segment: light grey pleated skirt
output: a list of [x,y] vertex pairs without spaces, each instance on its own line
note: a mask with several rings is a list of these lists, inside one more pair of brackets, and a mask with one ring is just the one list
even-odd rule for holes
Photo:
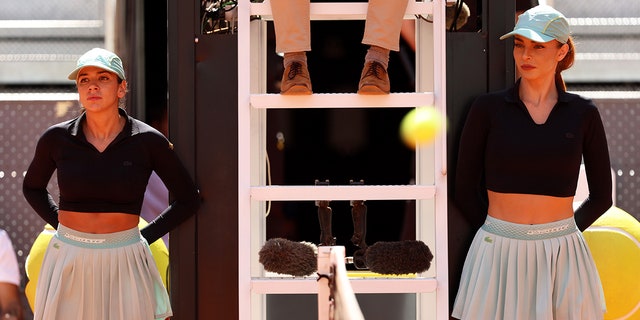
[[581,233],[577,228],[573,217],[551,223],[531,225],[510,223],[488,216],[484,224],[478,231],[475,236],[466,258],[452,316],[459,319],[490,320],[514,319],[521,320],[535,319],[540,320],[560,319],[565,320],[578,320],[602,319],[605,311],[604,295],[597,270],[588,247]]
[[107,234],[82,233],[59,224],[56,234],[51,240],[46,251],[37,286],[34,311],[34,319],[70,319],[87,320],[132,319],[143,320],[164,319],[172,315],[169,297],[158,271],[147,243],[141,236],[138,228]]

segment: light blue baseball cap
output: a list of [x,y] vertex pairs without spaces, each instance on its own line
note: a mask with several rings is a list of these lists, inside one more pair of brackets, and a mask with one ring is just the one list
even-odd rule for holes
[[77,61],[77,66],[68,76],[68,80],[76,80],[78,72],[83,68],[89,66],[93,66],[101,68],[114,73],[122,80],[126,80],[125,73],[122,61],[115,53],[101,48],[93,48],[81,56]]
[[546,5],[538,5],[526,11],[522,14],[518,16],[518,20],[514,28],[514,30],[500,37],[500,40],[516,35],[520,35],[537,42],[547,42],[555,39],[563,44],[568,41],[570,34],[569,24],[564,15],[550,6]]

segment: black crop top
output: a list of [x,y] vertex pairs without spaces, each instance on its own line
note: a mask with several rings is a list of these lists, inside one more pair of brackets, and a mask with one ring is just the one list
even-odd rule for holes
[[455,186],[455,203],[475,227],[481,225],[487,212],[486,189],[503,193],[519,193],[566,197],[575,196],[580,166],[584,160],[590,195],[576,211],[575,217],[580,229],[584,230],[612,205],[611,193],[612,187],[610,162],[605,132],[599,113],[593,102],[577,95],[558,90],[558,101],[544,124],[535,124],[518,94],[519,81],[510,89],[483,95],[476,99],[469,112],[460,141]]
[[173,201],[164,212],[141,231],[150,244],[196,212],[199,204],[198,191],[190,176],[173,150],[171,143],[157,130],[141,121],[128,116],[124,110],[120,108],[119,113],[127,119],[125,126],[122,131],[104,151],[100,152],[86,140],[82,129],[85,113],[74,119],[53,126],[47,129],[38,141],[33,160],[26,173],[23,184],[23,192],[27,201],[44,220],[56,229],[58,225],[58,207],[46,188],[52,174],[56,170],[60,193],[59,206],[64,210],[86,212],[120,212],[139,215],[148,181],[152,171],[156,171],[171,193]]

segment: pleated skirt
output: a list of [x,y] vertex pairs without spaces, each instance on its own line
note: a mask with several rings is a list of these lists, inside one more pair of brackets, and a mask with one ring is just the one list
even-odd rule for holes
[[489,320],[534,320],[549,320],[553,319],[572,320],[581,320],[602,319],[606,310],[601,282],[594,262],[588,247],[573,218],[558,221],[550,223],[532,225],[511,223],[488,216],[484,224],[477,232],[467,255],[463,269],[459,289],[455,300],[452,316],[459,319]]
[[107,234],[93,234],[81,232],[59,225],[56,233],[50,242],[46,251],[37,286],[34,313],[34,320],[51,319],[105,320],[110,319],[135,319],[140,320],[163,319],[172,316],[169,296],[160,276],[147,243],[141,236],[138,228]]

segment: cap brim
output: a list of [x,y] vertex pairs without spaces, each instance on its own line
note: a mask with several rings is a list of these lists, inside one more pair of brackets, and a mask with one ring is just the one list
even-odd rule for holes
[[[94,66],[113,73],[120,78],[121,78],[118,72],[117,71],[106,67],[102,64],[98,63],[92,64],[93,63],[89,63],[78,67],[71,72],[68,76],[69,81],[70,80],[74,80],[75,81],[80,70],[86,67]],[[124,80],[126,79],[121,79]]]
[[71,80],[76,80],[78,72],[84,67],[84,66],[82,67],[78,67],[75,69],[70,73],[69,72],[68,79]]
[[502,40],[515,35],[520,35],[529,39],[536,42],[548,42],[555,39],[554,37],[548,36],[537,32],[530,29],[526,29],[520,28],[521,29],[516,29],[500,37],[499,39]]

